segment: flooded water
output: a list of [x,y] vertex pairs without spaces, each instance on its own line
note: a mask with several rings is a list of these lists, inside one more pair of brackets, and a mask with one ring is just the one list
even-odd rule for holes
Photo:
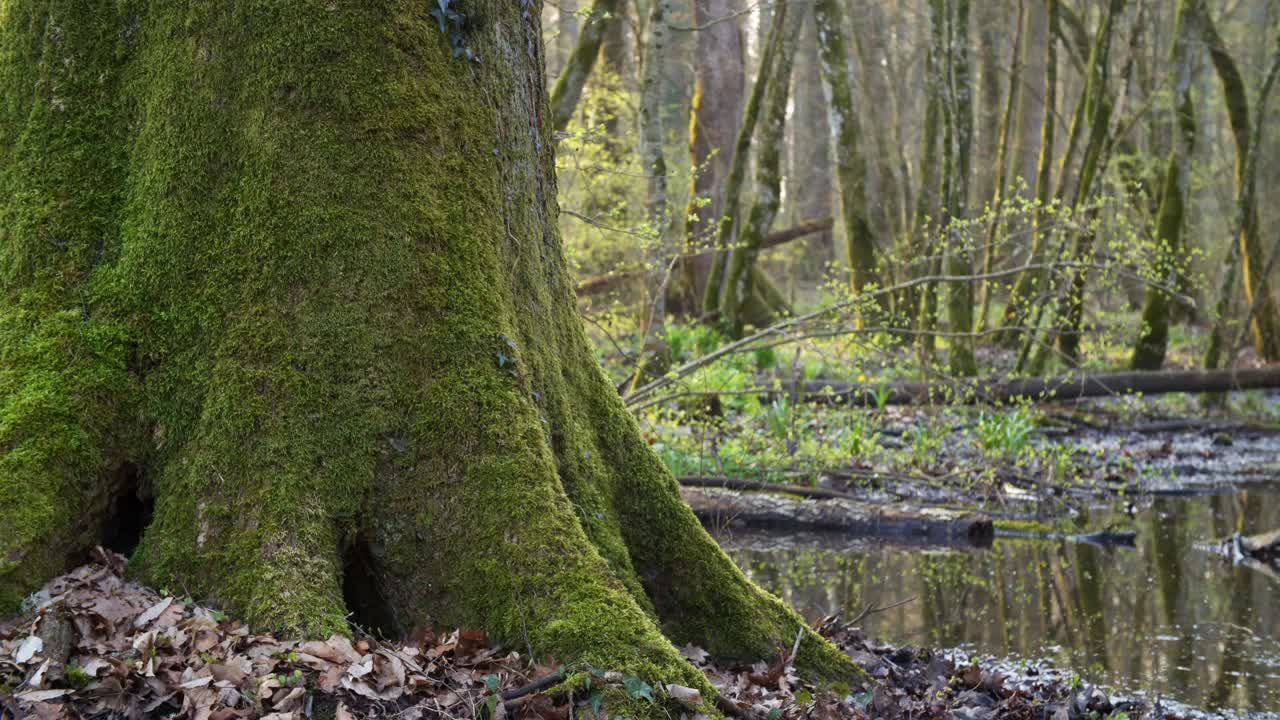
[[1240,531],[1249,534],[1280,528],[1280,483],[1271,482],[1209,496],[1160,497],[1143,501],[1136,507],[1096,509],[1088,525],[1096,529],[1117,521],[1139,532],[1135,546],[1107,548],[1076,542],[998,538],[990,549],[960,549],[857,542],[831,536],[736,535],[720,539],[744,570],[810,618],[836,613],[851,619],[868,605],[884,606],[914,596],[914,600],[897,608],[868,616],[861,624],[871,636],[890,643],[965,649],[969,654],[1073,668],[1086,680],[1126,693],[1165,698],[1199,708],[1240,717],[1280,717],[1280,579],[1257,570],[1233,566],[1196,545]]

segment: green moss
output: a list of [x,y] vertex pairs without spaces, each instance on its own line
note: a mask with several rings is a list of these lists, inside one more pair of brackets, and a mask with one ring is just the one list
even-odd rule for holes
[[[116,5],[79,19],[109,51],[113,77],[113,122],[127,137],[87,138],[72,149],[110,156],[110,198],[85,190],[85,202],[106,202],[95,234],[107,240],[60,285],[29,270],[49,266],[35,233],[3,261],[15,289],[0,304],[0,350],[19,360],[15,374],[0,376],[0,415],[46,450],[1,445],[0,486],[13,497],[0,517],[35,527],[67,513],[67,495],[33,495],[36,474],[58,468],[73,494],[89,497],[122,459],[140,463],[156,499],[155,518],[130,566],[136,576],[221,603],[255,626],[314,636],[347,629],[343,560],[358,555],[382,615],[404,628],[427,623],[487,629],[494,638],[551,657],[711,691],[663,633],[729,658],[764,659],[791,645],[803,622],[781,602],[751,583],[703,531],[596,362],[581,326],[555,228],[555,187],[536,24],[503,0],[474,0],[467,5],[478,64],[452,58],[448,41],[418,4],[280,2]],[[808,632],[798,659],[817,676],[848,680],[859,672],[837,649]],[[26,588],[66,560],[19,563]],[[15,21],[0,28],[10,48],[28,43],[27,25]],[[44,289],[24,306],[13,298],[32,287]],[[21,63],[8,62],[4,71],[21,80]]]
[[0,29],[0,184],[0,338],[0,613],[16,608],[21,598],[101,539],[102,523],[123,478],[115,471],[137,447],[136,382],[128,370],[129,339],[123,324],[99,312],[102,291],[93,272],[115,249],[111,242],[118,218],[121,140],[127,129],[119,125],[117,33],[113,3],[5,4]]

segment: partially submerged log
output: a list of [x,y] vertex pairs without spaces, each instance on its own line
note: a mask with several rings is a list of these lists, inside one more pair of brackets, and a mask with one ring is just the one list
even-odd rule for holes
[[681,487],[681,494],[704,525],[713,529],[736,528],[762,528],[793,531],[800,530],[827,531],[853,534],[921,538],[940,543],[965,543],[980,546],[990,545],[995,533],[991,520],[981,515],[942,508],[916,508],[895,504],[873,504],[847,499],[831,499],[817,502],[764,492],[736,492],[728,489]]
[[1223,541],[1221,545],[1223,553],[1235,562],[1239,563],[1249,560],[1266,564],[1280,568],[1280,529],[1257,535],[1245,536],[1238,533]]
[[[1261,368],[1146,372],[1138,371],[1076,375],[1052,378],[1037,377],[928,383],[910,382],[881,386],[866,384],[814,381],[804,381],[799,395],[807,401],[874,407],[880,402],[889,405],[911,405],[935,403],[998,404],[1020,401],[1040,402],[1062,401],[1140,393],[1150,395],[1173,393],[1210,393],[1262,389],[1280,389],[1280,364]],[[785,384],[781,392],[790,394],[791,388]]]

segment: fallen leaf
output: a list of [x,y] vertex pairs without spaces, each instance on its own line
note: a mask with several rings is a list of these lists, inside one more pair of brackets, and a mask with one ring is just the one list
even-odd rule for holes
[[703,701],[701,693],[697,689],[675,684],[666,684],[664,688],[667,694],[674,699],[683,704],[692,708],[701,705]]
[[43,649],[43,641],[39,636],[31,635],[24,639],[14,656],[15,662],[19,664],[26,664],[30,662],[33,657]]
[[174,597],[167,597],[148,608],[135,619],[133,625],[137,628],[141,628],[146,626],[160,616],[174,601]]
[[707,651],[690,643],[685,645],[679,649],[681,655],[695,665],[700,665],[706,662],[709,656]]
[[71,691],[67,689],[50,689],[46,690],[36,690],[17,693],[16,697],[22,701],[31,703],[44,702],[62,697]]

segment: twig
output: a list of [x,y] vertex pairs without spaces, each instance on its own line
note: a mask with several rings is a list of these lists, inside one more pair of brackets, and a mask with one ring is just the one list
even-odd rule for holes
[[560,668],[559,670],[523,686],[504,691],[499,694],[499,699],[505,703],[550,687],[563,681],[567,672],[566,668]]
[[852,620],[846,625],[853,625],[861,621],[869,615],[887,611],[904,605],[914,601],[917,596],[912,596],[883,607],[876,606],[875,604],[869,604]]

